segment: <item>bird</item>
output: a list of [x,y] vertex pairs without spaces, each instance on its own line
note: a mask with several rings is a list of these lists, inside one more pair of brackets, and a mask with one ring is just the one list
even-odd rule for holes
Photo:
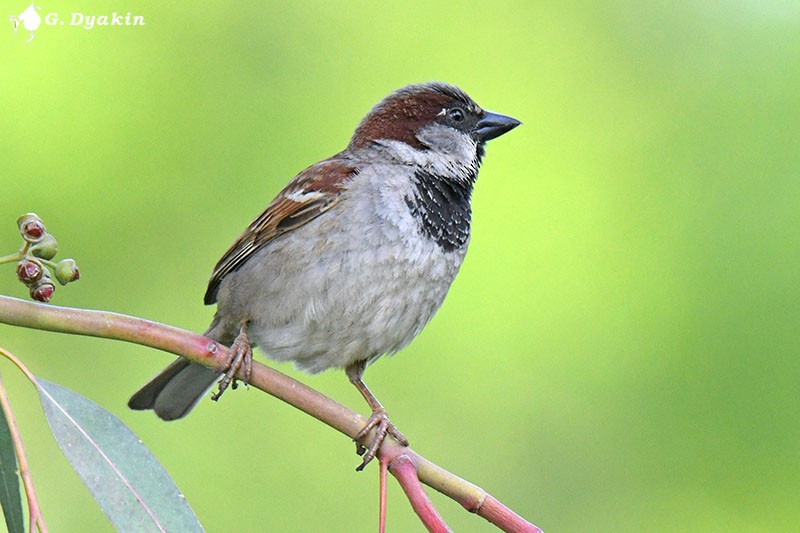
[[[231,347],[231,363],[227,371],[203,366],[180,357],[133,395],[128,404],[133,410],[152,410],[165,421],[184,417],[219,379],[219,391],[211,397],[217,400],[241,367],[249,374],[253,347],[257,346],[273,361],[292,361],[298,369],[314,374],[332,368],[342,369],[373,411],[354,441],[362,460],[359,471],[374,458],[387,434],[406,447],[409,440],[390,422],[387,412],[362,379],[366,367],[380,357],[400,351],[420,333],[440,307],[464,259],[470,240],[471,198],[487,142],[521,125],[520,120],[483,109],[460,88],[439,81],[407,85],[386,96],[362,119],[344,150],[301,171],[242,233],[214,267],[205,295],[204,304],[218,306],[205,336]],[[374,428],[376,432],[366,447],[357,443]]]

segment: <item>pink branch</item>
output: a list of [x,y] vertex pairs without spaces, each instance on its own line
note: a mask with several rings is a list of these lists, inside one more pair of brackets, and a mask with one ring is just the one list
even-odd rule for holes
[[[420,497],[415,491],[422,491],[421,487],[415,487],[420,481],[457,501],[470,512],[481,516],[507,533],[542,533],[542,530],[524,519],[482,489],[448,472],[407,448],[402,447],[392,442],[389,447],[382,447],[382,459],[388,461],[389,467],[408,497],[413,508],[424,522],[423,514],[429,513],[425,506],[430,503],[426,495]],[[402,478],[398,474],[398,460],[402,473]]]
[[[151,347],[185,357],[197,363],[223,369],[228,359],[228,348],[200,335],[173,327],[116,313],[60,307],[30,302],[0,295],[0,323],[43,330],[115,339]],[[431,531],[447,531],[447,527],[432,507],[428,498],[418,483],[422,482],[458,502],[468,510],[482,516],[506,532],[536,533],[541,531],[506,507],[483,490],[436,465],[388,437],[381,446],[377,457],[388,462],[390,469],[401,484],[420,518],[428,521],[425,526],[439,528]],[[297,408],[350,437],[354,438],[366,423],[365,418],[313,389],[265,365],[253,362],[250,378],[251,385]],[[363,438],[367,441],[373,436],[369,434]],[[401,455],[405,457],[395,464]],[[239,379],[245,378],[240,371]]]
[[429,497],[422,487],[413,461],[408,454],[401,454],[390,462],[390,470],[397,479],[409,500],[412,507],[428,530],[432,533],[447,533],[451,531],[433,505]]
[[488,494],[483,503],[475,512],[479,515],[506,531],[510,532],[529,533],[542,533],[541,529],[531,524],[493,497]]

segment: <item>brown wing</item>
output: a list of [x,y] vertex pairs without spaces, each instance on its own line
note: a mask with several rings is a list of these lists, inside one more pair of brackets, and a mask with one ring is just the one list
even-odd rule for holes
[[257,251],[277,236],[299,227],[327,211],[337,203],[344,185],[358,171],[352,163],[338,155],[309,167],[296,176],[269,205],[248,227],[217,263],[210,279],[204,300],[207,305],[216,302],[218,288],[223,278],[240,267]]

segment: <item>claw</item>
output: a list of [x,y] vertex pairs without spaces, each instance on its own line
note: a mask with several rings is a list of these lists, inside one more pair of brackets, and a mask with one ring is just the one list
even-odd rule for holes
[[[362,456],[362,461],[355,471],[362,471],[366,466],[370,462],[375,458],[377,452],[388,434],[403,446],[408,446],[409,442],[407,438],[391,423],[385,410],[382,408],[374,411],[368,420],[366,425],[361,429],[354,439],[356,442],[356,450],[357,454]],[[376,433],[367,447],[358,442],[369,433],[374,428]]]
[[236,338],[230,348],[230,358],[228,362],[227,369],[218,383],[218,391],[211,395],[212,400],[217,401],[229,386],[234,390],[238,387],[238,383],[235,377],[238,371],[244,366],[245,372],[245,377],[244,384],[248,386],[252,367],[252,348],[246,333],[246,326],[243,325],[238,336]]

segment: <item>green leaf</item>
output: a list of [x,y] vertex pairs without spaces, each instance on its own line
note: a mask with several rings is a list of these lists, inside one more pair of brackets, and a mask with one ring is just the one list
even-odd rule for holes
[[47,419],[60,448],[118,531],[203,531],[202,526],[166,471],[139,439],[114,415],[79,394],[42,379],[38,379],[38,389]]
[[8,424],[4,411],[0,408],[0,498],[7,528],[9,533],[24,533],[25,530],[16,457]]

